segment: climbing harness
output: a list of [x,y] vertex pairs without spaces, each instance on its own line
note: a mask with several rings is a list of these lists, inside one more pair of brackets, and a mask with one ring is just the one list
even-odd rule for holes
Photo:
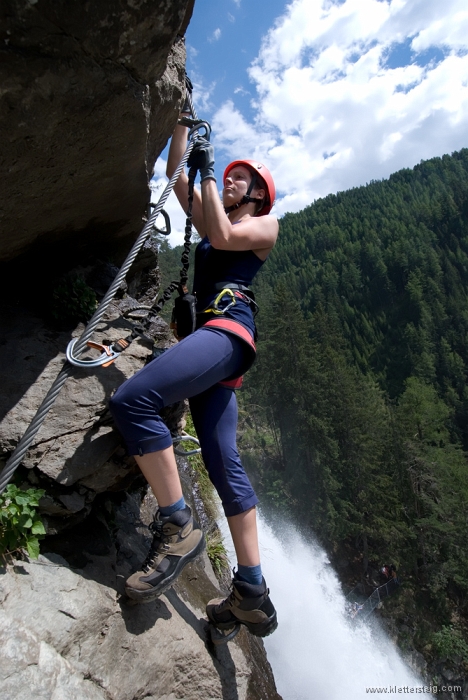
[[[234,292],[229,288],[224,288],[216,297],[213,301],[202,313],[212,313],[216,315],[222,315],[236,304],[236,298]],[[231,297],[229,303],[221,309],[219,307],[219,303],[223,300],[225,296]]]
[[[249,287],[240,284],[228,283],[222,283],[215,284],[215,291],[222,290],[210,307],[203,311],[208,314],[210,310],[216,314],[223,314],[235,304],[237,299],[241,299],[250,306],[254,317],[254,319],[258,312],[258,304],[256,303],[254,294]],[[219,309],[219,304],[225,295],[227,295],[232,299],[228,306],[221,309]]]
[[[204,129],[208,136],[211,130],[208,123],[198,119],[189,93],[187,97],[191,108],[193,119],[185,118],[179,121],[189,127],[189,138],[187,147],[172,177],[167,184],[158,202],[155,206],[122,266],[80,338],[72,340],[67,349],[67,361],[60,372],[36,413],[32,421],[7,462],[0,475],[0,494],[3,492],[29,448],[67,379],[74,371],[74,367],[104,366],[114,362],[120,352],[145,330],[137,325],[133,328],[131,335],[114,343],[108,347],[94,342],[94,346],[101,350],[101,356],[95,360],[81,360],[80,356],[86,348],[90,339],[144,244],[154,231],[162,232],[156,225],[156,221],[188,160],[199,134],[199,129]],[[161,300],[154,307],[146,319],[152,319],[179,286],[186,283],[186,276],[188,268],[188,247],[184,246],[184,255],[186,253],[185,282],[182,275],[179,283],[173,282],[164,292]],[[168,225],[168,216],[163,213],[166,223],[166,232]],[[151,320],[145,323],[145,327],[150,326]],[[186,225],[186,239],[189,226]]]

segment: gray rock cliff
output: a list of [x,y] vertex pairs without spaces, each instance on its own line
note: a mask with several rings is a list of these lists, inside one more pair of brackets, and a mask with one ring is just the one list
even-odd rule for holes
[[[6,0],[0,8],[0,132],[2,136],[0,210],[0,321],[2,332],[0,347],[0,468],[14,449],[64,363],[64,352],[70,337],[80,335],[84,326],[67,313],[75,301],[72,281],[80,280],[80,289],[101,298],[114,277],[119,263],[142,228],[153,164],[173,130],[184,93],[185,50],[183,36],[193,9],[193,0],[97,0],[93,3],[66,3],[62,0]],[[151,359],[152,344],[137,339],[112,367],[89,372],[77,369],[64,387],[14,477],[19,486],[46,489],[39,508],[48,532],[39,561],[10,561],[0,572],[0,700],[27,698],[86,700],[180,699],[279,700],[262,643],[243,632],[226,647],[212,646],[203,612],[207,599],[219,595],[219,586],[207,557],[189,566],[173,588],[155,602],[144,606],[132,606],[124,594],[123,581],[144,560],[150,544],[148,525],[156,507],[132,458],[127,455],[109,414],[107,401],[117,387]],[[158,290],[157,244],[147,242],[92,339],[108,343],[129,333],[123,311],[153,299]],[[179,460],[185,495],[207,529],[215,526],[205,514],[187,463]],[[162,350],[175,342],[165,322],[157,321],[149,329],[157,347]],[[181,430],[185,408],[184,403],[166,408],[165,419],[171,430]]]
[[119,506],[108,503],[107,515],[112,512],[114,537],[104,536],[110,530],[102,517],[82,528],[76,537],[72,532],[51,543],[67,555],[67,559],[56,553],[42,554],[37,562],[16,561],[0,574],[0,700],[28,699],[32,697],[83,700],[133,700],[139,698],[159,700],[199,700],[203,698],[229,700],[281,700],[275,689],[272,673],[264,654],[262,643],[243,630],[230,645],[215,646],[211,643],[204,611],[205,598],[218,595],[218,586],[206,557],[188,566],[174,586],[157,600],[145,605],[133,605],[121,593],[124,579],[145,553],[150,541],[144,523],[149,521],[154,499],[148,495],[141,505],[135,496],[126,496]]
[[71,3],[60,0],[4,0],[0,12],[0,132],[2,139],[0,162],[0,260],[8,260],[31,249],[32,244],[87,245],[129,238],[139,231],[148,199],[148,182],[156,158],[164,147],[173,129],[184,90],[185,47],[181,39],[191,16],[194,0],[124,0]]

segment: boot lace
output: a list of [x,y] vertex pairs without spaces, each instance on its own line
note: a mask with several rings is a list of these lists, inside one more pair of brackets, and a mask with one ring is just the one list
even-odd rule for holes
[[231,608],[236,604],[237,598],[235,594],[235,588],[233,583],[232,582],[232,587],[230,592],[228,596],[222,601],[218,607],[222,607],[227,606]]
[[142,566],[142,570],[144,573],[148,573],[149,569],[152,568],[157,557],[162,548],[167,549],[167,539],[164,535],[163,530],[163,523],[159,520],[154,519],[149,526],[150,531],[154,533],[152,543],[148,554]]
[[235,592],[234,585],[228,597],[224,600],[223,605],[228,606],[232,608],[237,600],[235,593]]

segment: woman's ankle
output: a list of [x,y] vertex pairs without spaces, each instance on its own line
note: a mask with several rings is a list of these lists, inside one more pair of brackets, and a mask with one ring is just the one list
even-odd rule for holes
[[261,585],[263,580],[261,565],[259,564],[255,566],[246,566],[238,564],[236,574],[237,578],[252,585]]

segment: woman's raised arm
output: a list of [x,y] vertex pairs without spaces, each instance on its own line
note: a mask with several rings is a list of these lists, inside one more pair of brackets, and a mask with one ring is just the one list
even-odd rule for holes
[[222,250],[240,251],[245,250],[253,250],[261,259],[265,259],[276,242],[279,228],[277,218],[271,215],[255,217],[249,216],[242,218],[236,223],[232,223],[225,213],[217,191],[216,182],[208,179],[202,182],[202,201],[205,230],[213,247]]
[[[175,129],[171,139],[169,150],[166,172],[167,178],[171,178],[182,158],[187,146],[188,128],[178,124]],[[203,215],[201,197],[199,190],[195,188],[192,210],[193,219],[193,223],[200,237],[206,236]],[[174,192],[185,213],[187,212],[188,204],[188,178],[184,169],[180,175],[174,187]]]

